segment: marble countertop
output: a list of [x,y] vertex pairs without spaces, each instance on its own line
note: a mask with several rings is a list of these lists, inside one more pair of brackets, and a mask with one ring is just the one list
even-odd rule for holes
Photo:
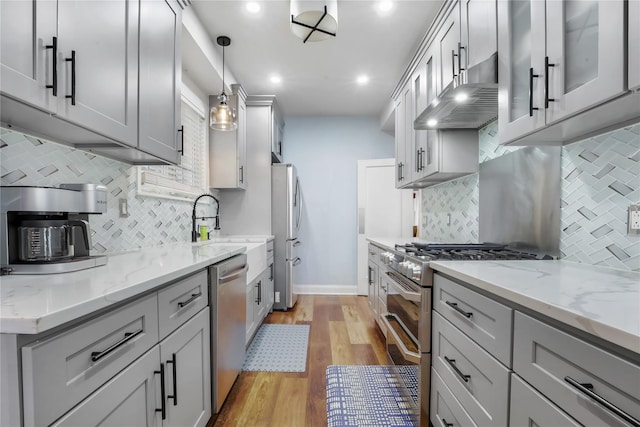
[[593,266],[560,260],[546,261],[434,261],[430,263],[431,268],[516,303],[573,327],[640,354],[640,273]]
[[199,270],[237,254],[244,253],[249,245],[240,243],[206,242],[172,244],[109,255],[107,265],[69,273],[42,275],[10,275],[0,277],[0,333],[25,334],[37,334],[132,297]]

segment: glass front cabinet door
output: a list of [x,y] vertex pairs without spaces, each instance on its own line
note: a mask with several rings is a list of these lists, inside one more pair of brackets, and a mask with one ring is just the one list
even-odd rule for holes
[[524,0],[498,1],[499,97],[500,143],[511,142],[540,128],[557,122],[621,95],[626,91],[625,70],[625,18],[624,1],[570,0],[560,1]]

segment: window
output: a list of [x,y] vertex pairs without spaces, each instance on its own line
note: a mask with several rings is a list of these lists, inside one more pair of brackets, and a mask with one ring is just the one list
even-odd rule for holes
[[209,192],[208,185],[208,153],[206,117],[203,111],[196,103],[192,102],[183,95],[181,109],[181,123],[184,128],[184,152],[182,156],[180,165],[162,166],[138,166],[138,195],[168,198],[180,200],[193,201],[194,197],[200,194]]

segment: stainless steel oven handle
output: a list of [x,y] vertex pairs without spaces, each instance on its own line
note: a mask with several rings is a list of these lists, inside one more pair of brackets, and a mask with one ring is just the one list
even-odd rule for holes
[[407,300],[416,302],[421,303],[421,294],[418,292],[414,292],[406,289],[402,284],[404,280],[400,275],[392,271],[388,271],[386,274],[392,279],[389,283],[393,285],[394,289],[396,289],[401,296]]
[[383,316],[382,320],[384,324],[387,329],[388,336],[390,334],[394,343],[398,345],[401,350],[406,361],[413,362],[413,363],[420,364],[420,354],[408,350],[404,344],[398,336],[393,328],[387,319],[387,317],[394,315],[388,315],[384,317]]

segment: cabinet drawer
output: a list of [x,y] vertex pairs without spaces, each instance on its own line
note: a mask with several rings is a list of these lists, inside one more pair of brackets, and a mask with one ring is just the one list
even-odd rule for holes
[[431,386],[430,411],[430,420],[434,427],[449,427],[452,425],[455,427],[472,427],[477,426],[463,408],[454,395],[439,376],[437,372],[432,367]]
[[580,425],[549,401],[516,375],[513,373],[511,381],[511,393],[510,426],[532,426],[547,427],[570,426],[580,427]]
[[588,396],[589,391],[585,388],[581,391],[569,382],[574,380],[579,384],[592,384],[591,392],[600,396],[623,412],[640,421],[640,367],[535,319],[516,312],[514,324],[514,371],[545,396],[582,424],[616,426],[629,425],[593,397]]
[[513,310],[499,303],[481,295],[438,274],[434,274],[434,309],[470,337],[477,343],[508,367],[511,367],[511,346]]
[[23,400],[25,425],[48,425],[123,369],[158,342],[158,327],[157,298],[156,293],[89,321],[82,325],[49,339],[22,347],[23,379]]
[[509,370],[440,315],[434,311],[432,321],[432,353],[433,367],[477,425],[506,426],[508,419],[508,390],[510,375]]
[[159,326],[160,339],[164,338],[206,306],[208,305],[208,292],[207,271],[204,270],[179,281],[158,292],[158,304]]
[[368,244],[368,259],[373,262],[377,264],[379,261],[379,257],[381,250],[381,249],[376,246],[372,244]]

